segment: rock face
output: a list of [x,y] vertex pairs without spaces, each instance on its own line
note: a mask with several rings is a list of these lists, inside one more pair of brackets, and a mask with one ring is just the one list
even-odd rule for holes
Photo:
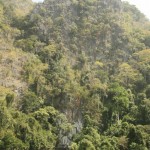
[[2,52],[2,49],[0,53],[2,57],[0,65],[0,73],[1,71],[0,78],[0,85],[3,86],[11,88],[17,92],[17,95],[21,94],[21,90],[22,90],[28,87],[27,86],[26,82],[22,81],[21,78],[21,74],[23,71],[23,65],[27,60],[27,56],[23,56],[23,54],[18,54],[21,52],[16,52],[10,51],[8,50],[7,52],[3,50]]
[[58,144],[56,149],[62,149],[67,150],[70,145],[72,141],[73,136],[79,133],[80,133],[83,128],[83,120],[79,120],[73,124],[73,128],[67,133],[63,133],[63,130],[60,130],[59,137],[59,144]]

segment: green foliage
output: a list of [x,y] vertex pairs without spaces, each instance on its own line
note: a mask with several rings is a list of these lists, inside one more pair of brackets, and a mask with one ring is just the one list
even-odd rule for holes
[[146,94],[146,97],[149,98],[150,98],[150,85],[148,85],[146,89],[146,93],[145,91]]
[[99,148],[100,144],[99,141],[100,143],[100,135],[99,135],[97,130],[91,127],[85,127],[82,132],[78,135],[76,136],[74,140],[76,141],[77,144],[78,142],[78,149],[92,149],[94,150]]
[[149,124],[150,122],[150,100],[148,99],[144,99],[139,106],[139,116],[141,119],[140,118],[141,124]]
[[43,100],[42,99],[37,97],[35,94],[35,93],[29,91],[25,93],[24,94],[22,98],[21,103],[19,104],[21,107],[21,111],[25,113],[29,113],[34,112],[34,111],[40,109],[38,108],[42,107],[43,103]]
[[143,77],[141,75],[138,71],[138,70],[133,69],[129,64],[125,63],[124,63],[120,65],[119,68],[119,73],[117,77],[117,80],[121,80],[118,82],[121,82],[124,86],[129,87],[131,87],[131,85],[133,86],[136,81],[139,80],[141,80],[139,79]]
[[8,107],[10,105],[10,103],[11,105],[14,100],[14,94],[7,94],[6,97],[6,102]]
[[45,150],[60,149],[83,150],[146,150],[150,149],[150,58],[150,23],[137,8],[119,0],[66,0],[62,1],[58,0],[46,0],[42,3],[34,4],[29,0],[0,0],[0,101],[0,149],[5,150]]
[[120,84],[115,83],[111,85],[108,93],[109,95],[108,97],[112,100],[114,105],[119,107],[118,109],[124,108],[128,108],[129,106],[129,95],[127,91],[128,90],[124,90],[126,89],[120,86],[118,85]]
[[10,149],[14,149],[19,150],[20,149],[24,150],[28,148],[27,147],[21,140],[17,139],[11,131],[7,131],[1,140],[0,145],[0,149],[7,149],[5,150]]
[[88,150],[96,150],[93,144],[92,145],[92,141],[91,143],[90,141],[86,139],[82,139],[79,144],[79,150],[87,149]]
[[[48,132],[41,126],[37,120],[30,115],[26,115],[18,111],[16,111],[13,109],[12,109],[8,111],[6,107],[4,105],[2,109],[1,108],[1,112],[3,111],[3,113],[1,113],[1,124],[0,127],[4,129],[2,130],[0,130],[0,149],[15,149],[19,150],[20,148],[24,150],[27,149],[38,149],[36,150],[45,149],[53,149],[55,144],[56,144],[56,135],[51,132],[51,129],[48,130]],[[45,124],[47,123],[48,125],[48,119],[47,122]],[[4,115],[6,116],[2,116],[2,114]],[[53,126],[53,124],[50,125]]]
[[128,91],[123,87],[121,86],[117,83],[113,83],[112,86],[111,84],[108,92],[108,96],[106,105],[108,105],[108,107],[111,111],[112,109],[111,115],[110,113],[112,121],[116,121],[114,120],[118,121],[119,124],[119,120],[122,119],[123,116],[126,111],[127,110],[128,110],[130,102],[129,95]]
[[111,138],[107,137],[109,138],[104,137],[101,143],[101,146],[100,146],[102,150],[107,150],[105,149],[112,150],[118,150],[119,148],[118,147],[118,143],[117,138],[113,137]]

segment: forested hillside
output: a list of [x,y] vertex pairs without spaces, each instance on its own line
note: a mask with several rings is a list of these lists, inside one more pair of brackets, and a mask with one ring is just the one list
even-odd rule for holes
[[150,150],[150,21],[134,6],[120,0],[46,0],[42,3],[34,3],[30,0],[0,0],[0,150],[84,150]]

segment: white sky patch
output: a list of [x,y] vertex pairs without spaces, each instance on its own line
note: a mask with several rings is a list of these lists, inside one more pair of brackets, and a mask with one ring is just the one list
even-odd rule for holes
[[45,0],[31,0],[34,2],[43,2]]
[[145,14],[146,17],[149,18],[150,21],[150,0],[121,0],[123,1],[127,1],[131,4],[136,6],[143,14]]

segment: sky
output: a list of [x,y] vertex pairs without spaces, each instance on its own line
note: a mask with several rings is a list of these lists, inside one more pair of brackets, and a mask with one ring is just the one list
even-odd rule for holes
[[135,5],[142,13],[144,13],[147,18],[149,18],[150,21],[150,0],[121,0],[123,1],[127,1],[131,4]]
[[45,0],[31,0],[34,2],[43,2]]
[[[148,17],[150,21],[150,0],[121,0],[123,1],[127,1],[131,4],[136,5],[136,6],[141,12],[145,14],[146,17],[147,15],[147,19]],[[44,0],[32,0],[35,2],[41,2]]]

